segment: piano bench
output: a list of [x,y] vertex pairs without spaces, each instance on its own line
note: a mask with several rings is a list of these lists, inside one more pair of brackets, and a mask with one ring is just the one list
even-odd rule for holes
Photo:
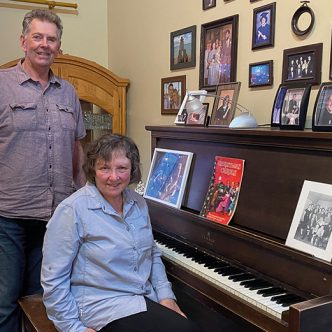
[[23,331],[28,332],[57,332],[57,331],[53,323],[48,319],[45,308],[43,303],[41,294],[27,296],[20,298],[18,302],[22,310],[23,316],[23,324],[24,328]]

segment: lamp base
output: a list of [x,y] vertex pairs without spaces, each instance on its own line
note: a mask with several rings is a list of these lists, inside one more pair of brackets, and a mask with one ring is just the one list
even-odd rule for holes
[[234,118],[231,122],[229,126],[229,128],[256,128],[258,125],[256,120],[254,116],[249,112],[243,112],[238,116]]

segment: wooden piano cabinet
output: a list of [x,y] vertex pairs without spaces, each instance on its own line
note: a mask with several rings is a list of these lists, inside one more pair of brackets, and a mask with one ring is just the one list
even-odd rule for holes
[[[151,132],[151,156],[155,147],[193,152],[194,154],[185,194],[181,209],[177,209],[148,200],[152,225],[155,232],[164,234],[243,268],[305,299],[305,301],[291,306],[289,311],[284,312],[281,319],[268,314],[219,289],[211,283],[205,281],[171,261],[166,261],[168,272],[178,282],[192,288],[194,292],[211,304],[234,313],[240,320],[244,320],[263,331],[277,331],[299,332],[316,331],[316,326],[322,326],[318,331],[325,332],[332,331],[331,318],[332,264],[286,246],[285,242],[293,217],[304,180],[328,183],[332,184],[332,133],[282,130],[275,128],[243,129],[214,128],[175,126],[147,126],[146,129]],[[244,176],[234,217],[228,226],[220,225],[198,216],[208,188],[215,155],[244,159]]]

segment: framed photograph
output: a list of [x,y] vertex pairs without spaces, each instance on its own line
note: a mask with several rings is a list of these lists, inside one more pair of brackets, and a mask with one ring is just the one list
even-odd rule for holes
[[193,153],[189,152],[171,150],[156,148],[154,151],[153,157],[148,176],[147,183],[144,193],[144,197],[180,209],[182,201],[192,159]]
[[317,85],[321,83],[321,74],[322,54],[322,50],[323,44],[320,43],[284,50],[283,55],[282,84],[288,83],[295,82],[309,83],[313,85]]
[[332,228],[331,224],[332,204],[332,185],[323,183],[309,181],[305,180],[303,185],[297,205],[291,225],[286,241],[286,245],[327,261],[330,262],[332,258],[332,238],[331,234]]
[[211,8],[216,7],[216,0],[202,0],[202,6],[203,10],[206,10]]
[[273,84],[273,60],[269,60],[269,61],[254,63],[249,64],[249,87],[253,87],[268,86]]
[[241,83],[237,81],[236,83],[224,84],[219,85],[217,88],[216,95],[219,96],[215,98],[209,126],[217,126],[228,127],[230,123],[234,117],[238,97]]
[[330,55],[330,66],[329,75],[329,79],[332,80],[332,32],[331,34],[331,40]]
[[190,27],[175,31],[170,33],[170,69],[173,70],[192,67],[196,67],[196,25]]
[[161,114],[177,114],[179,110],[181,104],[186,92],[186,75],[178,76],[163,78],[161,80]]
[[201,25],[200,65],[199,89],[205,89],[209,91],[214,91],[219,83],[227,83],[236,81],[237,49],[238,27],[238,15],[229,17]]
[[287,85],[283,85],[281,84],[278,89],[274,100],[271,117],[271,127],[279,127],[280,125],[280,115],[284,99],[285,95],[287,91],[288,87]]
[[203,103],[203,105],[202,109],[190,112],[187,111],[187,117],[186,115],[185,125],[188,126],[205,126],[206,124],[207,117],[209,105],[209,103]]
[[327,82],[321,84],[319,91],[317,95],[314,107],[312,122],[312,131],[332,131],[332,82]]
[[270,4],[253,9],[253,21],[252,44],[252,49],[262,48],[272,46],[274,46],[275,24],[275,14],[276,2]]
[[311,87],[311,85],[292,85],[287,87],[283,101],[280,116],[280,129],[296,129],[303,130],[304,128],[307,110],[309,98]]

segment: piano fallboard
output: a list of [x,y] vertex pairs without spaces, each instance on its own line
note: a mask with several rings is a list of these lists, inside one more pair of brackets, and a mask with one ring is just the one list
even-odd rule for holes
[[[152,153],[155,147],[193,152],[194,156],[185,195],[181,209],[175,209],[164,204],[148,200],[152,225],[155,232],[172,238],[243,268],[301,297],[305,300],[291,305],[289,310],[277,317],[254,306],[226,290],[221,289],[205,278],[175,261],[165,255],[165,263],[169,274],[178,282],[184,284],[209,303],[232,312],[237,316],[264,331],[310,331],[310,327],[318,329],[322,321],[322,332],[328,326],[332,326],[332,315],[326,314],[332,310],[331,298],[332,286],[332,267],[330,263],[286,246],[285,242],[302,186],[304,180],[332,183],[332,134],[307,131],[284,131],[277,129],[259,129],[249,130],[163,126],[148,126],[147,130],[151,131]],[[212,172],[215,155],[245,159],[245,170],[238,203],[234,217],[228,226],[217,224],[199,216],[199,212],[205,197]]]

